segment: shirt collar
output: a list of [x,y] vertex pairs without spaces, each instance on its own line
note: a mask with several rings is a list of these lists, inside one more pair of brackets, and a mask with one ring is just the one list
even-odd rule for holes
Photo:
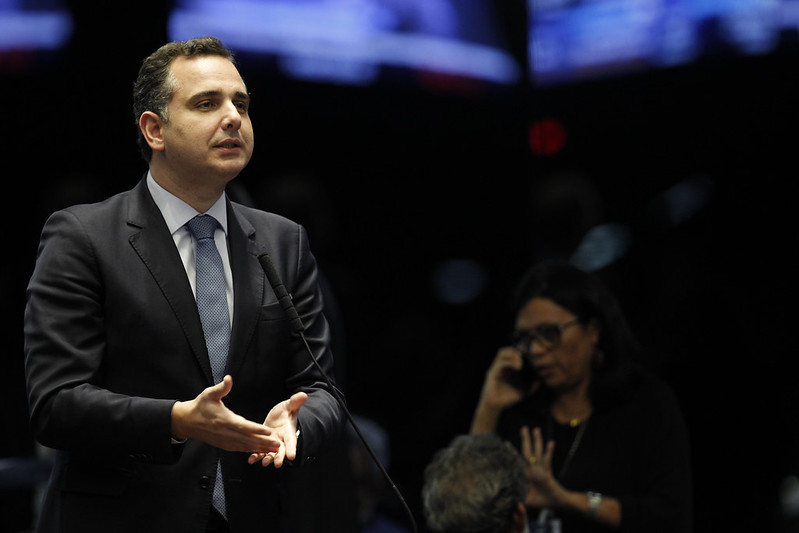
[[[171,234],[176,232],[195,216],[201,213],[182,200],[159,185],[154,179],[150,171],[148,171],[147,178],[147,186],[155,202],[162,214]],[[227,213],[226,209],[225,192],[220,197],[205,214],[213,216],[219,223],[226,235],[227,233]]]

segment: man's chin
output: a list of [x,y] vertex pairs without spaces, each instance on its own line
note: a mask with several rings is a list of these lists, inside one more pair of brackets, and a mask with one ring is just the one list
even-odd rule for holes
[[248,161],[227,161],[217,165],[217,170],[220,175],[225,176],[228,181],[232,180],[246,168]]

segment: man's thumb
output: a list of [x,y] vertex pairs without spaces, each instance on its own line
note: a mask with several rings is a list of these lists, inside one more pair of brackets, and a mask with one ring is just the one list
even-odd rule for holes
[[232,377],[226,374],[222,381],[209,389],[213,398],[219,400],[223,398],[229,394],[232,389]]

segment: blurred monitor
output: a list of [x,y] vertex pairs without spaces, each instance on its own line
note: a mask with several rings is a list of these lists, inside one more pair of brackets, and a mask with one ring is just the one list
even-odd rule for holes
[[207,35],[218,37],[235,52],[240,62],[261,67],[260,72],[304,81],[363,86],[387,82],[419,82],[437,76],[495,85],[510,85],[524,80],[523,69],[506,45],[506,36],[498,20],[492,0],[227,0],[223,2],[208,0],[176,0],[168,20],[168,36],[172,41]]
[[528,46],[529,74],[534,85],[543,86],[598,79],[650,69],[688,65],[712,57],[735,57],[767,54],[778,51],[784,36],[795,33],[799,27],[799,0],[528,0]]
[[73,33],[73,19],[71,13],[66,7],[66,0],[0,0],[0,72],[20,70],[39,66],[50,59],[67,45]]

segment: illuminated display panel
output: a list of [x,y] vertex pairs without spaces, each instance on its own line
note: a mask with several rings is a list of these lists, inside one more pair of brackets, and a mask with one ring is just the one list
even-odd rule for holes
[[204,35],[216,36],[247,62],[257,62],[275,74],[301,80],[350,85],[369,85],[386,81],[414,78],[416,74],[438,74],[501,85],[515,84],[523,79],[523,70],[504,44],[504,36],[489,0],[230,0],[223,2],[200,0],[178,0],[169,16],[168,33],[170,40],[181,40]]
[[39,65],[51,55],[60,51],[68,44],[73,32],[73,17],[62,2],[53,0],[48,1],[0,0],[0,70],[17,70]]
[[782,36],[799,28],[799,0],[528,0],[529,29],[528,38],[529,73],[533,83],[542,86],[602,78],[656,68],[665,68],[690,64],[704,58],[719,55],[750,56],[776,52],[780,46]]

